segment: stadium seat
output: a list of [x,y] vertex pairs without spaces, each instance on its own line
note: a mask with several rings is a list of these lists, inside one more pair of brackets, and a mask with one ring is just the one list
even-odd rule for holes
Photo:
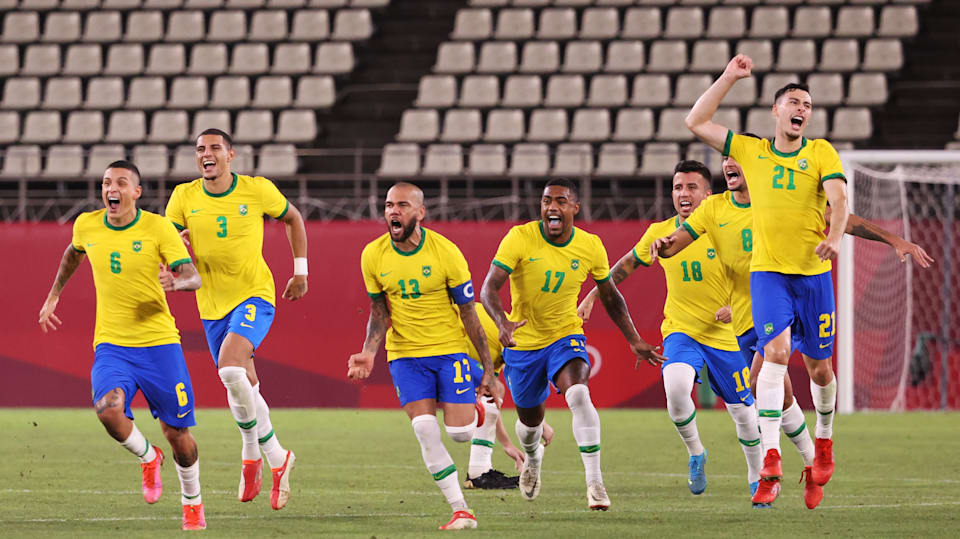
[[[114,144],[99,144],[93,146],[90,150],[84,175],[87,177],[102,178],[104,172],[108,166],[115,161],[128,159],[124,145]],[[139,171],[140,166],[137,163]]]
[[476,144],[470,147],[468,173],[474,176],[502,176],[506,171],[506,149],[504,145],[500,144]]
[[317,49],[314,67],[314,72],[318,73],[335,75],[348,73],[353,70],[355,63],[353,49],[350,43],[321,43]]
[[860,62],[859,55],[859,49],[857,40],[853,39],[828,39],[823,42],[820,56],[821,60],[818,69],[820,71],[839,71],[843,72],[854,71],[858,68]]
[[678,76],[676,80],[676,89],[673,95],[672,104],[675,106],[692,106],[696,101],[713,83],[713,77],[706,75],[683,74]]
[[459,42],[445,42],[440,44],[437,55],[437,61],[433,68],[434,71],[440,73],[468,73],[474,70],[475,62],[475,53],[473,43]]
[[418,110],[408,109],[402,113],[400,130],[396,137],[398,141],[406,141],[427,142],[436,140],[439,133],[439,118],[437,110]]
[[524,43],[521,63],[519,71],[525,73],[540,73],[544,74],[559,71],[560,61],[560,55],[558,42],[552,41],[546,41],[544,42],[530,42]]
[[[636,0],[596,0],[596,5],[603,6],[629,6],[634,4]],[[588,5],[591,0],[580,0]]]
[[685,118],[690,109],[673,109],[669,108],[661,111],[658,120],[658,129],[656,135],[656,140],[675,141],[689,141],[694,139],[694,134],[685,126]]
[[139,75],[144,73],[144,54],[143,47],[138,44],[113,44],[109,46],[106,65],[104,69],[104,74],[111,75]]
[[418,94],[414,104],[419,107],[432,107],[441,108],[450,107],[455,104],[457,96],[457,86],[456,79],[450,75],[427,75],[420,78],[418,89]]
[[868,108],[856,107],[851,107],[847,108],[840,108],[835,111],[833,115],[833,128],[830,133],[830,138],[842,141],[860,141],[870,139],[873,130],[870,111]]
[[225,76],[221,77],[217,77],[214,81],[212,94],[209,106],[215,109],[236,109],[248,107],[250,103],[250,93],[249,78],[240,76]]
[[84,154],[82,146],[78,145],[58,145],[48,147],[46,163],[42,175],[48,178],[67,178],[72,179],[80,177],[84,170]]
[[567,43],[565,50],[562,68],[562,72],[573,73],[591,73],[600,71],[603,61],[603,55],[601,46],[598,41],[575,41]]
[[590,175],[593,170],[593,152],[590,144],[586,143],[561,143],[557,148],[552,169],[551,174],[561,176],[579,176]]
[[341,41],[360,41],[369,39],[372,35],[374,30],[372,19],[369,10],[363,9],[345,9],[337,11],[334,19],[333,30],[330,38]]
[[101,77],[89,79],[87,83],[86,100],[83,104],[83,108],[87,109],[106,110],[123,108],[125,92],[123,82],[120,77]]
[[565,40],[574,38],[577,34],[577,25],[576,12],[571,8],[548,8],[540,11],[538,30],[536,34],[536,39],[547,40]]
[[583,77],[579,75],[553,75],[548,80],[544,105],[548,107],[576,107],[582,105],[586,97],[585,85]]
[[266,144],[261,147],[259,153],[258,164],[256,168],[256,175],[271,178],[283,177],[295,175],[298,169],[298,163],[296,146],[292,144]]
[[874,12],[872,8],[867,6],[844,6],[839,9],[834,32],[835,37],[868,37],[874,34]]
[[24,143],[49,144],[59,141],[61,138],[61,113],[53,111],[31,111],[27,113],[23,122],[22,132],[20,141]]
[[810,94],[815,107],[837,105],[842,103],[844,98],[843,79],[841,75],[834,73],[814,73],[807,78],[806,83],[810,90]]
[[863,62],[860,68],[865,71],[895,71],[901,69],[903,65],[903,54],[901,41],[898,39],[870,39],[864,47]]
[[645,63],[645,53],[644,46],[642,41],[613,41],[608,45],[606,59],[603,70],[609,73],[633,73],[643,70]]
[[685,159],[698,161],[706,165],[715,178],[719,178],[722,174],[722,162],[723,158],[721,154],[704,143],[698,142],[694,142],[687,146]]
[[131,80],[129,84],[126,108],[133,109],[142,109],[147,110],[165,107],[167,101],[166,88],[166,81],[161,77],[139,77]]
[[326,10],[299,10],[294,13],[292,24],[292,29],[288,38],[289,41],[322,41],[328,39],[330,32],[330,26],[329,15]]
[[186,58],[184,45],[178,43],[174,44],[153,44],[150,49],[145,73],[153,75],[176,75],[184,72],[186,68]]
[[256,174],[254,167],[255,153],[252,145],[244,144],[234,144],[235,156],[231,164],[231,169],[240,173],[251,174]]
[[9,44],[4,45],[0,45],[0,77],[8,77],[16,75],[20,69],[19,48],[17,45]]
[[307,5],[311,7],[326,8],[339,8],[347,6],[349,0],[307,0]]
[[68,47],[65,61],[61,73],[67,75],[78,75],[87,76],[99,74],[102,70],[102,53],[101,46],[97,44],[75,44]]
[[797,38],[822,38],[831,36],[833,26],[830,9],[828,7],[816,6],[806,6],[795,9],[791,36]]
[[627,101],[627,78],[623,75],[594,75],[591,79],[587,103],[589,106],[598,107],[620,107],[625,105]]
[[508,73],[516,70],[517,60],[517,55],[516,44],[513,42],[485,42],[482,45],[476,71],[483,73]]
[[511,155],[511,160],[510,167],[507,174],[511,176],[543,176],[547,175],[550,165],[550,156],[548,146],[542,143],[524,143],[514,145]]
[[483,140],[489,142],[515,142],[523,139],[525,132],[523,111],[516,109],[493,109],[487,116],[487,121],[486,130],[484,134]]
[[699,40],[694,44],[691,63],[689,69],[696,72],[706,72],[719,73],[724,70],[732,57],[727,40]]
[[136,143],[143,142],[146,138],[146,119],[144,111],[115,111],[110,114],[108,125],[107,134],[105,140],[109,142],[122,143]]
[[640,168],[638,174],[642,176],[647,176],[672,177],[674,168],[680,160],[680,148],[678,144],[674,143],[647,143],[643,148],[643,156]]
[[508,5],[510,2],[510,0],[469,0],[468,5],[476,7],[502,7]]
[[[745,126],[745,131],[755,134],[763,138],[772,138],[775,134],[775,120],[772,114],[770,106],[762,107],[752,108],[747,112]],[[772,103],[772,99],[768,102]]]
[[78,41],[81,34],[81,17],[79,12],[54,12],[46,15],[44,23],[44,30],[41,39],[42,42],[61,43],[68,43]]
[[255,11],[252,15],[248,37],[249,41],[262,42],[274,42],[286,40],[288,34],[287,19],[287,15],[284,11],[274,10]]
[[506,79],[504,87],[503,98],[501,104],[506,107],[536,107],[541,106],[543,99],[543,93],[541,77],[533,75],[512,75]]
[[193,9],[214,10],[223,8],[225,4],[225,0],[183,0],[183,9]]
[[[146,141],[153,143],[175,143],[184,141],[190,136],[188,132],[188,115],[186,111],[178,110],[162,110],[153,113],[150,122],[150,130]],[[194,175],[196,173],[196,165],[195,161],[192,167]],[[240,118],[245,113],[250,111],[240,111]],[[193,153],[191,145],[191,154]]]
[[[61,9],[75,11],[87,11],[99,8],[101,4],[100,0],[62,0],[60,4]],[[139,4],[139,0],[137,0],[138,6]],[[115,8],[109,8],[110,10]]]
[[769,74],[763,77],[763,81],[760,102],[761,105],[772,105],[774,102],[775,93],[780,89],[790,83],[800,82],[799,75],[792,73],[779,73],[775,74]]
[[206,32],[203,11],[191,10],[193,11],[174,11],[169,14],[167,23],[165,41],[181,43],[197,42],[206,41]]
[[278,142],[303,143],[308,143],[312,142],[317,138],[318,130],[315,111],[311,109],[289,109],[280,111],[277,123],[277,130],[274,139]]
[[811,139],[822,138],[826,137],[828,128],[827,115],[827,110],[824,108],[815,108],[812,112],[810,117],[804,134],[806,138]]
[[177,77],[170,83],[170,92],[168,106],[172,108],[195,109],[206,107],[208,102],[208,85],[206,77]]
[[472,142],[480,139],[482,130],[481,123],[481,115],[479,110],[475,109],[451,109],[446,111],[444,116],[443,127],[440,135],[439,140],[447,142]]
[[21,75],[51,76],[60,72],[61,66],[60,46],[53,44],[44,44],[42,45],[27,45],[21,70]]
[[[168,10],[180,8],[183,4],[183,0],[143,0],[142,9],[164,9]],[[104,4],[111,1],[120,2],[130,2],[134,0],[104,0]]]
[[54,9],[58,7],[60,3],[60,0],[20,0],[19,9],[27,11],[46,11]]
[[22,77],[18,78],[7,78],[4,82],[3,100],[0,103],[0,108],[5,109],[16,109],[23,110],[39,108],[41,100],[41,88],[40,79],[35,77]]
[[227,72],[228,63],[227,56],[227,48],[225,44],[221,43],[198,43],[191,47],[190,59],[187,71],[187,74],[194,75],[219,75]]
[[626,176],[631,177],[636,174],[638,166],[636,146],[631,143],[605,143],[601,145],[596,167],[595,174],[601,176]]
[[108,43],[118,41],[122,38],[122,26],[121,15],[119,11],[94,11],[86,15],[82,41],[86,42],[103,43]]
[[728,128],[736,132],[741,132],[740,112],[737,108],[724,107],[718,109],[713,118],[715,122]]
[[494,38],[508,40],[521,40],[533,38],[534,33],[534,19],[533,10],[526,8],[508,8],[498,10]]
[[752,106],[757,102],[757,77],[751,77],[738,80],[720,103],[724,106],[745,107]]
[[241,110],[236,117],[234,137],[238,142],[253,143],[259,143],[270,142],[274,138],[273,123],[273,116],[270,111],[262,110]]
[[[462,107],[472,107],[483,108],[496,106],[499,101],[499,83],[497,77],[493,75],[471,75],[466,77],[462,80],[458,104]],[[539,78],[537,80],[539,84]]]
[[46,109],[63,110],[79,108],[82,100],[81,81],[79,77],[58,77],[47,79],[44,94],[44,99],[41,108]]
[[[254,89],[254,96],[251,105],[254,108],[277,109],[290,107],[293,102],[293,91],[291,78],[286,76],[262,76],[257,78]],[[301,84],[304,81],[314,77],[300,77]],[[298,103],[296,107],[301,108],[305,106]]]
[[161,11],[135,11],[130,13],[127,17],[126,31],[123,40],[127,42],[144,43],[151,43],[163,40],[163,17]]
[[883,37],[898,37],[903,38],[917,35],[919,28],[917,12],[915,6],[888,6],[883,6],[880,16],[880,22],[877,31],[877,35]]
[[776,67],[776,71],[797,72],[808,72],[814,70],[816,66],[816,48],[813,40],[805,39],[786,39],[779,42],[777,55],[778,59]]
[[381,176],[390,176],[407,177],[417,175],[420,170],[420,149],[416,144],[410,143],[388,143],[383,148],[380,167],[376,173]]
[[580,39],[615,39],[620,32],[618,12],[615,8],[609,8],[597,7],[585,9],[582,16],[582,21],[579,36]]
[[704,27],[702,10],[697,7],[673,7],[668,9],[667,14],[666,26],[664,30],[663,37],[669,39],[684,39],[697,38],[703,33]]
[[0,177],[11,178],[37,177],[41,171],[41,148],[37,145],[19,145],[7,147],[4,153],[3,166],[0,172]]
[[552,142],[566,140],[568,131],[568,123],[566,111],[561,109],[536,109],[531,112],[526,139],[530,141],[539,141]]
[[245,11],[235,10],[226,10],[222,11],[214,11],[210,17],[205,39],[206,41],[217,42],[237,42],[245,39],[247,35],[247,20]]
[[621,36],[622,39],[654,39],[660,37],[662,32],[661,14],[659,9],[651,7],[638,7],[636,8],[628,8],[625,13]]
[[133,162],[137,165],[142,177],[150,179],[155,178],[165,177],[168,173],[170,169],[170,161],[168,149],[165,145],[160,145],[153,144],[149,145],[138,145],[133,148],[132,155]]
[[872,106],[884,104],[888,99],[887,81],[885,75],[878,73],[856,73],[851,76],[849,84],[849,91],[846,100],[846,105],[861,105]]
[[705,37],[713,39],[719,39],[740,38],[746,34],[746,15],[743,7],[733,6],[724,6],[710,9]]
[[644,141],[649,140],[653,137],[654,123],[654,118],[653,111],[648,108],[622,108],[617,113],[615,125],[615,130],[612,136],[612,140],[619,141]]
[[255,9],[264,7],[265,3],[265,0],[225,0],[225,7],[229,9]]
[[512,0],[511,5],[515,6],[528,7],[541,7],[548,6],[558,1],[556,0]]
[[644,74],[634,77],[630,104],[634,106],[663,106],[667,105],[671,97],[670,81],[668,75],[660,75]]
[[199,176],[194,145],[178,145],[173,153],[172,166],[169,172],[170,176],[182,178],[196,178]]
[[33,43],[39,40],[40,36],[39,14],[36,12],[28,12],[8,11],[3,18],[3,31],[0,35],[0,41],[7,43]]
[[674,73],[686,70],[687,64],[687,45],[685,41],[674,40],[672,41],[662,40],[653,42],[650,49],[650,55],[647,66],[649,72],[657,72]]
[[574,112],[573,119],[573,123],[569,139],[573,141],[599,142],[609,140],[611,135],[611,127],[610,114],[607,109],[578,109]]
[[424,164],[421,174],[427,176],[443,176],[460,175],[463,171],[463,154],[460,145],[456,144],[432,144],[427,147],[425,154]]
[[72,111],[67,115],[66,129],[63,137],[63,141],[69,143],[91,143],[100,142],[104,137],[104,127],[103,114],[98,111]]
[[492,12],[488,9],[461,9],[456,12],[453,31],[450,35],[450,38],[456,40],[484,40],[489,39],[492,34],[493,24]]
[[737,43],[735,54],[747,54],[753,61],[753,72],[754,74],[771,70],[773,65],[773,47],[771,41],[767,40],[742,40]]
[[772,38],[776,39],[788,35],[789,31],[788,12],[787,8],[782,6],[763,6],[752,9],[751,24],[748,36],[752,38]]
[[[269,72],[273,74],[294,75],[311,72],[311,53],[310,46],[305,43],[280,43],[274,47],[274,60]],[[264,44],[239,44],[234,47],[234,57],[230,73],[247,74],[255,69],[259,72],[263,72],[270,64],[268,58],[268,47]],[[242,57],[240,51],[244,51]]]

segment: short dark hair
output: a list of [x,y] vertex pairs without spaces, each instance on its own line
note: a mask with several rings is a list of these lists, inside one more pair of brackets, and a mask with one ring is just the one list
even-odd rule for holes
[[208,128],[201,132],[198,137],[206,135],[216,135],[221,136],[226,144],[228,149],[232,148],[233,142],[231,136],[223,130],[216,128]]
[[134,173],[137,179],[138,184],[139,184],[141,177],[139,169],[132,162],[125,160],[117,160],[112,162],[106,167],[107,169],[114,168],[120,168],[128,170]]
[[579,201],[579,191],[577,186],[575,182],[567,178],[553,178],[548,181],[544,186],[544,190],[545,189],[551,186],[556,186],[567,187],[574,196]]
[[674,174],[681,173],[699,173],[704,179],[708,188],[711,188],[712,184],[712,175],[709,169],[701,162],[694,160],[684,160],[675,165]]
[[774,103],[778,102],[779,98],[786,93],[793,90],[801,90],[810,93],[809,87],[805,84],[801,83],[790,83],[779,89],[775,94]]

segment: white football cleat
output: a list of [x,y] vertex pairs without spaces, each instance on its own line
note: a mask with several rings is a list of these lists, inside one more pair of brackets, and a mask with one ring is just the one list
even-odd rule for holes
[[457,511],[454,512],[450,521],[446,524],[439,527],[440,530],[449,530],[472,529],[477,528],[478,524],[475,516],[470,511]]
[[519,480],[519,489],[524,499],[531,501],[537,498],[540,491],[541,485],[540,474],[544,449],[544,445],[538,445],[536,458],[532,458],[528,455],[524,462]]
[[596,510],[606,511],[610,508],[611,503],[604,486],[600,481],[592,481],[587,488],[587,498],[589,509]]

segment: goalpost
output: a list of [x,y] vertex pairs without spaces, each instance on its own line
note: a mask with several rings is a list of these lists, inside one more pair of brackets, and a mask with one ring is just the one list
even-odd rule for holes
[[858,410],[960,409],[960,300],[960,285],[956,278],[956,257],[960,250],[957,193],[960,189],[960,151],[913,150],[907,151],[840,151],[846,177],[850,211],[923,247],[935,261],[930,269],[915,267],[912,259],[902,264],[888,245],[845,236],[838,262],[837,341],[838,411],[845,414]]

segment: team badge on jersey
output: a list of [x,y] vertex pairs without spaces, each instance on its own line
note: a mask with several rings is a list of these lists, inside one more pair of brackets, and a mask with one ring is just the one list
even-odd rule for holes
[[801,170],[806,170],[808,167],[808,163],[806,159],[802,158],[798,160],[798,165]]
[[774,328],[773,324],[771,323],[765,323],[764,328],[765,334],[769,335],[773,332]]
[[422,267],[422,273],[424,277],[428,277],[430,276],[432,272],[431,267],[430,265],[425,265],[423,266]]
[[247,215],[248,211],[248,206],[245,204],[240,204],[238,209],[241,216],[243,216]]
[[716,253],[715,249],[711,248],[707,248],[707,256],[709,259],[713,259],[716,257]]
[[580,263],[579,259],[572,259],[571,262],[571,269],[576,271],[579,267]]
[[140,252],[142,248],[142,242],[139,240],[132,242],[132,248],[134,252]]

